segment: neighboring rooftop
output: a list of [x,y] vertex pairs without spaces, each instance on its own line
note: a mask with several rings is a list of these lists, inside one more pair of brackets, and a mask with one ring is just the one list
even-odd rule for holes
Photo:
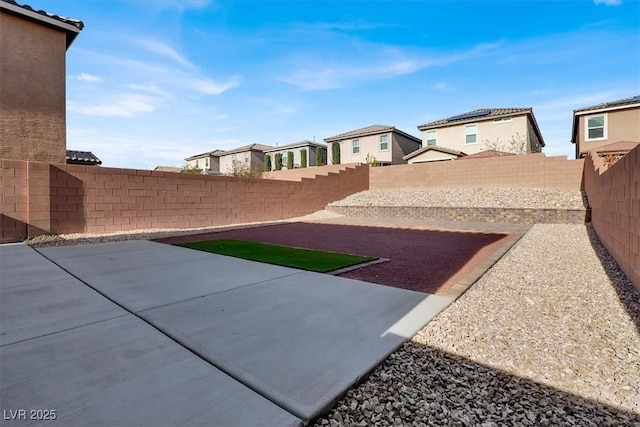
[[84,151],[70,150],[66,150],[66,164],[89,165],[98,165],[103,164],[101,160],[91,152]]
[[388,132],[395,132],[409,138],[421,143],[420,139],[416,137],[399,130],[395,126],[381,125],[377,124],[339,134],[331,137],[325,138],[325,142],[341,141],[340,140],[366,136],[380,134]]
[[275,148],[275,147],[268,145],[255,143],[239,147],[224,152],[220,155],[225,155],[238,153],[248,151],[258,151],[263,152]]
[[626,141],[619,141],[603,146],[591,150],[600,155],[626,153],[632,150],[637,146],[640,145],[640,142]]
[[532,113],[532,107],[517,107],[515,108],[485,108],[473,110],[465,113],[438,120],[418,126],[418,130],[424,130],[432,128],[448,126],[452,124],[456,124],[481,120],[492,119],[499,117]]
[[434,145],[429,145],[415,151],[403,157],[403,160],[409,160],[419,155],[428,151],[435,151],[457,156],[460,157],[464,157],[468,155],[461,151],[451,148]]
[[216,150],[194,155],[187,158],[184,160],[193,160],[206,157],[218,157],[226,153],[224,150],[220,150],[216,149]]
[[71,45],[77,36],[80,30],[84,29],[84,23],[79,20],[70,18],[47,12],[43,10],[37,10],[28,5],[22,5],[13,0],[0,0],[0,8],[4,12],[11,13],[29,19],[36,21],[42,24],[61,29],[67,33],[67,41],[66,39],[67,48]]
[[612,101],[593,105],[574,110],[574,114],[582,112],[607,109],[628,106],[636,104],[640,105],[640,94],[635,96],[629,97]]
[[459,158],[462,159],[473,159],[493,157],[512,156],[516,155],[515,153],[505,152],[497,150],[486,150],[474,154]]
[[163,172],[173,172],[178,173],[182,171],[182,168],[178,167],[168,166],[163,166],[159,165],[161,166],[156,166],[154,169],[154,171]]
[[267,152],[277,151],[285,149],[290,149],[300,147],[312,146],[324,148],[326,147],[326,145],[306,140],[300,142],[284,145],[278,146],[268,149],[262,151]]

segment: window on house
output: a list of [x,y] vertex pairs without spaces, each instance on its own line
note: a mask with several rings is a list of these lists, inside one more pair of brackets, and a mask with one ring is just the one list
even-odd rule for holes
[[195,164],[195,168],[198,169],[199,167],[199,160],[196,160]]
[[380,151],[384,151],[388,150],[389,146],[389,135],[381,135],[380,138]]
[[474,125],[466,125],[465,128],[465,144],[475,144],[477,141],[477,125],[473,124]]
[[499,123],[510,122],[512,121],[512,117],[508,116],[510,117],[505,117],[494,119],[494,123]]
[[209,168],[209,160],[207,157],[205,160],[205,168]]
[[427,146],[435,146],[436,144],[437,135],[437,131],[435,130],[428,130],[426,133],[426,142]]
[[360,152],[360,143],[359,139],[354,139],[352,142],[352,154],[359,154]]
[[287,152],[283,152],[282,155],[282,162],[283,166],[285,166],[286,168],[287,162]]
[[587,127],[586,132],[586,140],[606,139],[607,131],[606,126],[607,124],[606,115],[598,115],[585,118]]
[[237,162],[237,156],[236,154],[232,154],[231,161],[232,159],[232,165],[234,165],[235,166]]
[[245,163],[249,163],[250,155],[250,154],[251,153],[248,152],[244,153],[244,161]]

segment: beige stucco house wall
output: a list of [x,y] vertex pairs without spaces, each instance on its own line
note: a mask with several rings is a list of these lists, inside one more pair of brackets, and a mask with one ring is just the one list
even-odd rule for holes
[[316,154],[318,149],[326,149],[326,145],[308,141],[303,141],[298,143],[289,144],[264,151],[265,156],[268,155],[271,157],[271,170],[275,170],[275,155],[279,153],[283,155],[283,169],[287,169],[287,162],[286,157],[290,151],[293,155],[294,163],[294,168],[300,168],[302,160],[302,149],[306,150],[307,162],[307,166],[317,166],[317,158]]
[[333,165],[332,146],[333,142],[339,142],[340,148],[341,164],[360,163],[367,163],[367,156],[373,157],[378,162],[384,164],[405,164],[404,156],[420,148],[421,144],[420,139],[405,133],[392,126],[374,125],[324,139],[327,144],[328,162]]
[[64,21],[26,9],[10,3],[0,1],[0,158],[59,163],[65,163],[66,159],[66,77],[65,60],[66,50],[84,25],[80,21],[68,20]]
[[[513,151],[510,146],[509,141],[513,139],[524,142],[526,152],[516,154],[524,154],[540,152],[544,144],[531,108],[518,108],[516,109],[486,109],[487,114],[482,117],[456,120],[455,117],[441,120],[417,127],[422,131],[422,146],[433,145],[454,149],[470,155],[491,149],[495,149],[506,152]],[[475,139],[467,137],[475,134]]]
[[275,147],[261,144],[253,144],[226,151],[220,155],[219,162],[220,173],[225,174],[231,174],[234,170],[234,164],[238,164],[238,167],[246,168],[253,171],[260,172],[263,170],[264,154],[264,150],[270,149]]
[[[572,142],[576,144],[576,158],[584,157],[588,151],[613,143],[621,141],[640,142],[640,96],[589,107],[574,111],[573,137]],[[588,126],[592,126],[603,123],[602,131],[597,131],[590,139]]]
[[220,161],[219,156],[225,152],[221,150],[215,150],[210,152],[195,155],[185,159],[186,163],[186,168],[190,169],[194,169],[207,170],[208,173],[215,174],[220,173]]
[[452,152],[439,151],[438,149],[428,149],[432,147],[423,147],[422,149],[417,151],[415,155],[404,156],[409,164],[432,162],[443,161],[448,161],[457,159],[462,154],[456,154]]

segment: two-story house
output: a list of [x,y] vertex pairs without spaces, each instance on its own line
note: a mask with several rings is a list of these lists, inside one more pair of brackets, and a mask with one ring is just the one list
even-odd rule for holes
[[[305,166],[318,166],[317,160],[318,154],[322,150],[322,157],[321,162],[326,162],[326,147],[324,144],[320,144],[307,140],[296,143],[289,144],[265,150],[264,151],[265,156],[271,156],[271,170],[275,170],[275,163],[274,159],[276,154],[282,154],[282,159],[283,169],[286,169],[288,162],[287,156],[288,156],[290,152],[293,157],[293,164],[294,168],[299,168]],[[305,155],[306,162],[304,164],[302,158]]]
[[205,173],[216,174],[220,174],[220,156],[226,152],[222,150],[214,150],[192,156],[185,159],[187,169],[194,169],[201,170]]
[[66,52],[84,26],[81,21],[63,17],[42,11],[37,11],[28,6],[22,6],[12,0],[0,0],[0,74],[2,81],[0,85],[0,158],[59,163],[65,163],[67,157],[66,148]]
[[603,103],[574,110],[571,142],[576,146],[576,158],[582,158],[590,151],[607,152],[623,149],[628,151],[640,141],[640,95]]
[[225,174],[234,174],[234,172],[240,172],[240,168],[244,171],[251,171],[260,172],[263,170],[264,154],[265,150],[268,150],[274,148],[273,146],[254,143],[226,151],[219,156],[219,165],[220,173]]
[[422,146],[427,147],[431,146],[444,148],[469,155],[488,150],[521,154],[541,152],[545,144],[539,128],[531,108],[486,108],[475,110],[418,126],[418,128],[422,133]]
[[333,164],[332,147],[333,143],[338,143],[340,148],[340,163],[346,164],[353,163],[367,163],[373,159],[382,165],[407,163],[403,157],[421,147],[421,140],[392,126],[380,125],[374,125],[339,134],[323,140],[327,143],[328,161]]

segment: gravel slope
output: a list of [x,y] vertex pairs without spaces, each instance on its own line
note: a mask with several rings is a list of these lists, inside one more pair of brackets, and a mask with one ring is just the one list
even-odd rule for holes
[[480,207],[503,208],[542,208],[565,209],[584,209],[587,205],[586,197],[582,191],[547,190],[539,189],[487,188],[442,188],[440,189],[410,189],[368,190],[351,195],[342,200],[331,203],[327,206],[400,206],[423,207]]
[[624,425],[640,425],[640,296],[599,242],[592,229],[583,225],[535,225],[478,283],[396,352],[362,384],[350,390],[327,417],[317,420],[317,425],[578,425],[583,426]]

